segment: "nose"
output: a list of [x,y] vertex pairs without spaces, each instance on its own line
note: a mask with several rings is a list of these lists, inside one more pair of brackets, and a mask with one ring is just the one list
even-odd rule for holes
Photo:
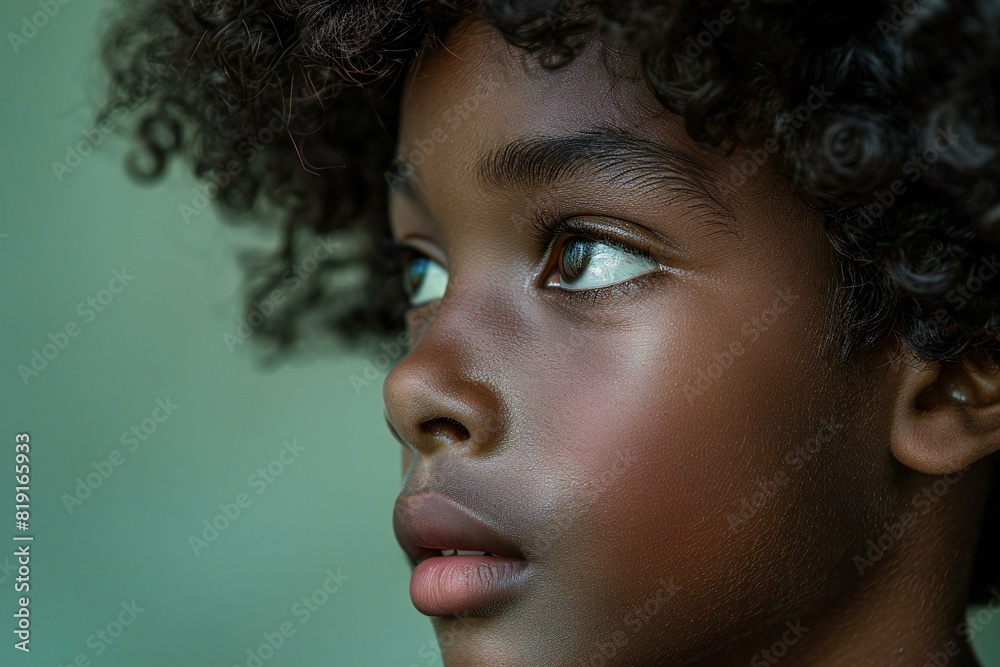
[[468,346],[468,334],[460,341],[435,323],[419,342],[388,374],[383,385],[386,423],[400,442],[420,455],[431,455],[445,447],[462,447],[468,455],[481,456],[500,443],[505,428],[499,392],[478,373],[476,364],[483,364],[485,360],[471,358],[471,350],[478,346]]

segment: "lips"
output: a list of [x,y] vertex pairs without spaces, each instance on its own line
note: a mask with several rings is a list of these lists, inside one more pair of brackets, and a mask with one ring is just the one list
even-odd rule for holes
[[394,515],[394,530],[397,540],[415,567],[411,577],[410,594],[414,606],[422,613],[432,616],[447,616],[485,612],[484,608],[507,600],[516,595],[524,580],[528,564],[514,539],[467,507],[438,492],[424,492],[412,495],[402,495],[397,499]]

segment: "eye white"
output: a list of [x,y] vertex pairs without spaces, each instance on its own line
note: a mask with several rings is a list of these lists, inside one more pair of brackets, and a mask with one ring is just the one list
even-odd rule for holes
[[[620,247],[599,241],[577,237],[562,247],[559,265],[559,282],[556,286],[567,290],[576,291],[600,288],[623,282],[656,269],[659,265],[652,259],[629,251]],[[568,278],[563,274],[564,264],[569,253],[573,253],[576,258],[569,260],[578,262],[581,256],[586,256],[586,265],[575,276]]]
[[434,260],[424,257],[425,267],[423,275],[417,288],[410,297],[410,305],[415,307],[430,302],[441,299],[445,292],[448,282],[448,271]]

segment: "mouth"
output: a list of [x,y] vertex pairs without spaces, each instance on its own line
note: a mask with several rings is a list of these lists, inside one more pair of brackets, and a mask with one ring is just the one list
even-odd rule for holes
[[394,530],[396,538],[414,567],[410,584],[410,598],[417,610],[428,616],[451,616],[485,612],[485,608],[512,599],[521,587],[526,576],[528,564],[514,539],[470,509],[437,492],[422,492],[414,495],[402,495],[397,499],[394,514]]

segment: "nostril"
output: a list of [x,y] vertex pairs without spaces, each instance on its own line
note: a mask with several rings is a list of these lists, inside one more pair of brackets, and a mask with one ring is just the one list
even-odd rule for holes
[[421,426],[421,430],[426,434],[436,437],[441,437],[457,441],[464,441],[470,439],[470,434],[467,428],[462,424],[456,420],[448,417],[440,417],[424,422]]

